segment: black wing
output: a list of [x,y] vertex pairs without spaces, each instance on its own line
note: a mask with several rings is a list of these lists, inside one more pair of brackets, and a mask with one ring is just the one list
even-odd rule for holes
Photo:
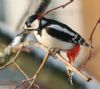
[[76,44],[82,45],[89,46],[81,36],[77,33],[73,31],[72,32],[72,28],[71,30],[69,29],[56,24],[50,24],[52,25],[48,25],[46,28],[47,33],[53,37],[55,37],[55,38],[60,40],[63,41]]

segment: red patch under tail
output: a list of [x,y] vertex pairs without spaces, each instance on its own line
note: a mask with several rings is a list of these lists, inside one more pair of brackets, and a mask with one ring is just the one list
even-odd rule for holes
[[74,63],[74,61],[80,50],[80,45],[76,45],[74,48],[69,51],[67,51],[67,56],[72,64],[73,61]]

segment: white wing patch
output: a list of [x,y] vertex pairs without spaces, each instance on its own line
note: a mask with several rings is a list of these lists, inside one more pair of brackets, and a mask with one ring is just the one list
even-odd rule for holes
[[43,20],[41,22],[42,26],[43,25],[47,23],[47,21]]
[[33,29],[37,29],[39,26],[39,20],[36,19],[31,25],[32,30]]
[[54,25],[56,24],[52,25],[51,25],[47,27],[53,28],[59,31],[64,32],[72,36],[75,36],[75,34],[71,32],[67,29],[58,25]]

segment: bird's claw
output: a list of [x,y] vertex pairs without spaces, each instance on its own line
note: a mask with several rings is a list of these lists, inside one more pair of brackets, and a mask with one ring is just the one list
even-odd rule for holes
[[50,51],[51,54],[54,55],[57,53],[59,53],[60,50],[55,48],[51,48]]

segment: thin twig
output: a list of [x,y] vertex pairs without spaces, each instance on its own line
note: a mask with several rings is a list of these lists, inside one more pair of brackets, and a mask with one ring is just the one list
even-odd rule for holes
[[49,10],[43,14],[39,13],[41,14],[37,14],[39,15],[38,19],[40,19],[44,16],[51,12],[60,8],[64,8],[68,5],[74,1],[75,0],[71,0],[65,4],[59,6]]
[[100,17],[99,19],[96,23],[96,24],[93,29],[92,31],[89,39],[91,42],[92,44],[93,36],[93,35],[95,31],[98,24],[100,24]]
[[[14,64],[19,71],[24,75],[26,79],[29,79],[28,75],[24,72],[18,64],[14,61],[13,62]],[[31,81],[28,82],[31,84]]]
[[[89,40],[92,47],[93,41],[93,36],[96,29],[98,25],[99,23],[100,25],[100,17],[99,19],[96,23],[93,29],[89,38]],[[85,68],[85,67],[90,59],[91,59],[92,49],[91,47],[89,54],[87,61],[86,61],[82,67]]]
[[[27,80],[28,80],[29,84],[31,84],[30,78],[29,77],[21,68],[14,60],[13,62],[14,64],[19,71],[24,75]],[[21,86],[24,82],[27,82],[23,80],[24,81],[20,82],[21,83],[17,85],[19,86],[16,86],[16,89]],[[39,89],[40,89],[38,85],[36,84],[33,85],[38,88]]]
[[[67,66],[69,67],[83,78],[88,81],[92,78],[87,77],[84,75],[78,70],[76,69],[78,68],[76,68],[67,61],[67,57],[66,59],[59,54],[54,55],[60,60]],[[46,52],[48,52],[48,48],[47,48],[41,44],[37,43],[33,43],[33,45],[31,41],[31,45],[32,45],[36,47],[40,48]],[[25,43],[28,45],[28,42]],[[23,44],[25,44],[24,42]]]
[[1,68],[0,66],[0,70],[6,68],[7,67],[15,61],[16,61],[16,60],[19,55],[21,51],[22,46],[20,46],[19,49],[16,54],[14,58],[3,66]]
[[[27,79],[29,79],[28,75],[26,74],[16,62],[17,59],[21,51],[23,45],[21,45],[23,44],[19,45],[18,50],[14,58],[6,64],[4,66],[0,67],[0,69],[3,69],[7,67],[12,64],[14,64],[17,68],[26,78]],[[28,82],[31,84],[31,81]]]
[[91,78],[86,76],[79,71],[78,69],[73,66],[67,61],[66,60],[62,55],[58,54],[56,54],[56,57],[60,60],[66,65],[69,67],[78,74],[84,79],[87,81],[90,81],[91,79]]
[[45,56],[42,63],[39,67],[37,71],[33,77],[33,79],[30,85],[27,89],[30,89],[33,84],[34,86],[34,83],[38,76],[41,70],[48,59],[48,58],[50,55],[50,51],[48,51]]
[[[78,68],[76,68],[72,65],[68,62],[70,61],[66,61],[68,60],[66,57],[66,59],[59,54],[54,55],[60,60],[67,66],[69,67],[78,74],[84,79],[88,81],[92,78],[87,77],[78,70],[76,69]],[[48,49],[42,45],[37,43],[33,45],[35,46],[42,49],[46,52],[48,51]]]
[[[67,59],[66,59],[62,56],[59,54],[55,54],[56,57],[60,60],[67,66],[69,67],[78,74],[84,79],[88,81],[89,81],[91,80],[92,79],[84,75],[76,68],[67,61]],[[19,46],[21,45],[20,49],[17,51],[16,55],[12,61],[8,64],[5,65],[7,66],[11,64],[11,63],[15,62],[21,50],[22,46],[22,45],[27,46],[30,45],[30,44],[31,42],[31,46],[32,45],[34,45],[34,46],[42,49],[43,49],[46,53],[49,49],[38,43],[34,43],[36,44],[33,43],[33,44],[32,43],[32,42],[29,41],[29,42],[24,42],[21,44]],[[40,71],[42,67],[41,67],[40,67],[35,76],[34,82],[33,80],[30,85],[31,86],[33,84],[37,77],[39,72],[40,72]],[[44,58],[47,60],[46,57],[47,59],[49,55]],[[44,63],[40,65],[44,66],[42,65],[46,62],[43,62]],[[21,69],[19,67],[17,66],[18,69]],[[26,75],[22,72],[25,76],[26,76]],[[16,47],[20,48],[18,46]],[[48,53],[47,52],[47,54],[48,54]],[[44,61],[45,61],[45,60],[44,59]],[[16,64],[15,63],[15,65],[16,65]],[[20,70],[20,71],[21,71],[22,70]],[[26,77],[26,78],[27,78],[28,77]],[[29,78],[28,79],[29,81]]]
[[71,0],[65,4],[52,9],[47,11],[44,15],[44,16],[51,12],[52,11],[53,11],[60,8],[64,8],[69,4],[73,2],[75,0]]
[[[37,71],[33,77],[31,78],[27,78],[27,79],[22,81],[16,88],[16,89],[20,86],[25,82],[29,81],[30,83],[29,87],[26,89],[30,89],[32,86],[33,85],[37,87],[39,89],[39,88],[40,87],[35,84],[34,83],[38,76],[40,72],[48,58],[50,54],[49,50],[46,54],[46,56],[44,58],[42,63],[39,67]],[[18,67],[18,69],[19,69],[19,68]],[[32,81],[32,82],[31,83],[31,81]]]

